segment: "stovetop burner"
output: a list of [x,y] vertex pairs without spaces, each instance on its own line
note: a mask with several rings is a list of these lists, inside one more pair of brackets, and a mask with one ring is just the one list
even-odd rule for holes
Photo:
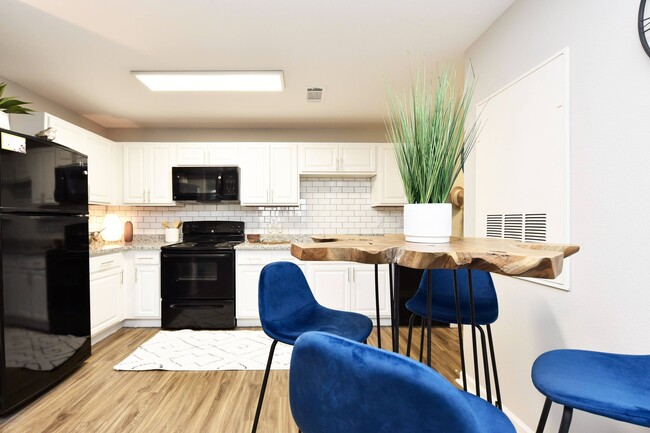
[[233,221],[191,221],[183,223],[183,242],[162,247],[162,250],[192,253],[200,251],[233,250],[234,246],[244,242],[244,223]]
[[209,242],[183,242],[175,244],[164,246],[163,248],[178,250],[180,249],[187,250],[226,249],[233,249],[237,245],[243,242],[239,241],[214,242],[207,241]]

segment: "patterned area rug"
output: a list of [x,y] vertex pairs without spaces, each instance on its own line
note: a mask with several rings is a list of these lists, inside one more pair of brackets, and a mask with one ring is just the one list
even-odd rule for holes
[[[179,331],[160,331],[151,339],[142,345],[131,355],[114,367],[115,370],[131,371],[146,370],[180,370],[185,371],[208,370],[261,370],[265,369],[272,340],[261,331],[203,331],[181,330]],[[289,370],[292,347],[278,342],[271,368],[277,370]]]

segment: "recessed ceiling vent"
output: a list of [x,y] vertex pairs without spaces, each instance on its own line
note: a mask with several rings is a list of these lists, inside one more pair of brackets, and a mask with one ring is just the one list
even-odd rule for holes
[[323,97],[323,91],[324,91],[323,87],[309,87],[311,88],[307,88],[307,102],[321,102]]

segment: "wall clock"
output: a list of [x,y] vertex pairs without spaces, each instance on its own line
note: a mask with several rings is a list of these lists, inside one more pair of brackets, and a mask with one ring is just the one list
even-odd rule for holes
[[641,43],[647,55],[650,56],[650,2],[646,8],[646,0],[641,0],[639,9],[638,20],[638,30]]

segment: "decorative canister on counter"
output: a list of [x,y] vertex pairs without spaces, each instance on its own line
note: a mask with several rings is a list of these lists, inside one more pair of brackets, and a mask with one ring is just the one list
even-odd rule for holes
[[165,242],[177,242],[179,241],[180,231],[178,228],[166,228],[165,230],[164,228],[165,236]]
[[131,222],[127,221],[124,225],[124,242],[132,242],[133,240],[133,226]]
[[176,220],[170,224],[165,219],[162,223],[165,235],[165,242],[172,243],[179,242],[180,238],[180,228],[182,224],[181,220]]

